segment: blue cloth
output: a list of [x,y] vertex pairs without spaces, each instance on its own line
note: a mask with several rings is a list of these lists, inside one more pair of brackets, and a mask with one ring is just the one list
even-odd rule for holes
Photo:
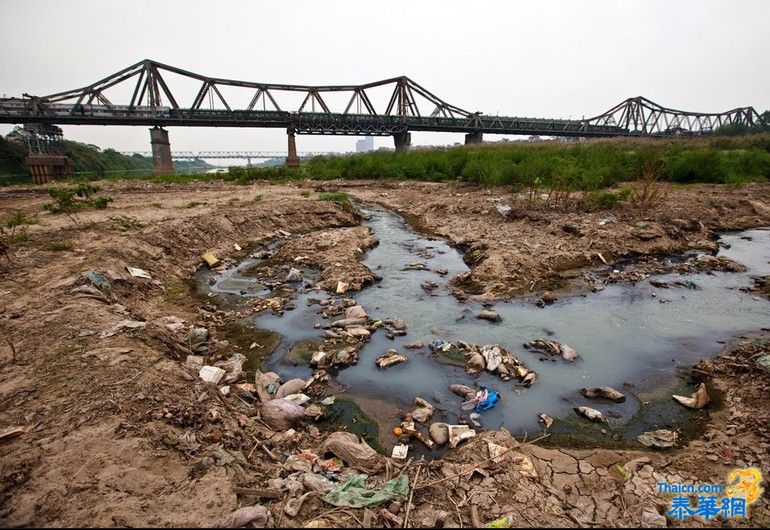
[[493,408],[499,399],[499,395],[494,391],[484,387],[484,390],[487,390],[488,394],[486,399],[484,401],[480,401],[476,406],[476,411],[479,412],[485,411]]

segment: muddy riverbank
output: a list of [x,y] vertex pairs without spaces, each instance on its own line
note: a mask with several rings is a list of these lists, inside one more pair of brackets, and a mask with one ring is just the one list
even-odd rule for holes
[[[107,210],[82,212],[72,219],[41,212],[47,197],[38,189],[15,188],[1,192],[0,211],[4,217],[18,209],[41,220],[26,227],[28,239],[10,250],[11,262],[1,261],[0,293],[2,427],[24,426],[26,434],[2,441],[2,521],[7,525],[202,525],[215,523],[238,506],[262,503],[278,525],[301,525],[316,519],[335,526],[385,525],[380,509],[331,511],[318,494],[310,494],[296,516],[288,515],[285,506],[294,496],[289,490],[264,498],[244,493],[297,473],[297,464],[284,459],[301,451],[318,452],[325,437],[311,420],[298,425],[293,435],[265,427],[252,404],[204,384],[184,362],[193,344],[169,328],[169,315],[182,319],[185,332],[195,325],[208,330],[206,363],[227,359],[262,339],[232,336],[232,322],[253,316],[256,308],[226,309],[194,295],[187,287],[206,250],[223,259],[241,260],[261,244],[279,238],[297,246],[286,257],[306,255],[309,268],[327,273],[328,282],[366,285],[367,273],[359,263],[373,241],[349,208],[316,198],[316,184],[231,186],[220,183],[182,186],[120,183],[104,185],[104,191],[116,199]],[[389,462],[389,471],[372,475],[368,483],[378,485],[402,472],[417,482],[409,523],[419,525],[470,523],[475,513],[482,524],[512,513],[521,525],[660,524],[668,499],[654,492],[658,478],[722,482],[732,466],[757,466],[768,476],[767,375],[755,366],[755,358],[768,348],[766,340],[746,337],[699,368],[721,399],[709,411],[705,433],[684,446],[663,452],[543,448],[518,442],[503,431],[485,433],[430,464]],[[610,263],[618,257],[714,249],[714,231],[768,225],[768,185],[740,188],[698,187],[672,190],[656,211],[639,216],[627,211],[593,212],[537,211],[547,220],[525,218],[500,223],[488,200],[506,192],[449,185],[327,183],[366,201],[387,203],[458,245],[474,250],[479,258],[466,263],[484,300],[524,293],[534,312],[567,311],[583,299],[560,300],[543,310],[533,305],[554,272],[574,274],[559,261],[587,251],[600,253]],[[504,467],[490,460],[490,441],[507,448],[514,461]],[[755,526],[768,520],[767,500],[763,499],[751,510]],[[680,360],[682,367],[697,362],[703,348],[696,342]],[[647,240],[634,236],[640,222],[660,236]],[[152,279],[131,277],[124,267],[143,267]],[[132,217],[140,225],[127,229],[116,216]],[[146,323],[134,328],[114,328],[122,320]],[[332,474],[335,484],[353,469]],[[598,225],[612,213],[617,222]],[[589,267],[604,266],[593,256]],[[402,522],[406,512],[392,508]],[[282,308],[285,317],[299,310]],[[577,225],[577,232],[559,227]],[[526,358],[537,369],[539,360]]]

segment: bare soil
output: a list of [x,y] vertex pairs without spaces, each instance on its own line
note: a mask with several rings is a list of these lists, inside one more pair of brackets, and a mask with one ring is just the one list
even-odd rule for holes
[[[401,463],[388,459],[387,471],[369,478],[376,485],[405,472],[414,486],[411,505],[389,506],[392,518],[375,509],[333,509],[312,493],[294,518],[284,511],[289,491],[270,499],[235,491],[236,487],[265,488],[269,479],[284,478],[295,471],[283,458],[300,450],[318,451],[325,437],[309,421],[292,433],[272,431],[259,418],[254,406],[234,395],[224,396],[184,364],[188,349],[166,326],[163,317],[174,316],[209,329],[210,363],[248,347],[231,335],[233,321],[246,315],[220,307],[194,294],[190,280],[201,264],[201,254],[211,250],[221,259],[243,259],[260,243],[276,239],[283,242],[271,260],[278,267],[301,263],[319,268],[321,288],[332,290],[342,281],[355,290],[377,280],[359,259],[375,242],[352,208],[300,192],[339,188],[357,199],[378,202],[402,214],[418,229],[440,235],[466,249],[472,276],[455,281],[458,291],[484,299],[531,295],[584,280],[586,289],[602,282],[634,280],[629,276],[608,277],[604,263],[625,257],[641,258],[640,271],[656,271],[653,256],[695,249],[715,250],[715,231],[770,225],[770,185],[752,185],[735,189],[716,186],[671,187],[655,207],[643,211],[630,208],[587,213],[564,207],[525,206],[517,219],[502,219],[492,198],[519,204],[507,190],[447,184],[354,182],[233,185],[223,183],[174,185],[102,183],[102,192],[116,199],[106,210],[88,210],[70,217],[41,211],[49,196],[39,187],[17,187],[0,190],[0,218],[19,210],[38,217],[40,223],[27,226],[28,240],[10,248],[10,262],[0,255],[0,428],[26,426],[27,433],[0,441],[0,523],[4,526],[200,526],[216,524],[238,507],[260,503],[269,509],[276,525],[392,526],[406,518],[415,526],[484,524],[509,514],[519,526],[631,526],[663,524],[668,499],[656,493],[656,481],[723,482],[730,468],[756,466],[769,477],[770,375],[758,369],[754,359],[770,350],[766,339],[749,337],[729,347],[722,356],[699,363],[696,374],[706,380],[714,399],[705,436],[684,447],[657,452],[555,449],[517,440],[505,431],[483,433],[438,461]],[[769,524],[768,493],[751,508],[752,525]],[[101,334],[123,320],[146,322],[143,327]],[[97,270],[108,283],[95,290],[85,275]],[[489,442],[511,449],[497,461],[491,459]],[[125,267],[144,268],[153,279],[131,277]],[[142,226],[128,226],[116,217],[131,217]],[[616,222],[599,223],[612,213]]]

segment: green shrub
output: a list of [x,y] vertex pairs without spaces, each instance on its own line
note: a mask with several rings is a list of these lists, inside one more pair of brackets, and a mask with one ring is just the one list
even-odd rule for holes
[[86,182],[81,182],[72,187],[63,188],[55,187],[47,189],[49,194],[56,202],[44,204],[43,208],[54,214],[63,213],[71,214],[91,207],[99,209],[104,209],[114,198],[107,196],[92,196],[99,191],[98,187]]

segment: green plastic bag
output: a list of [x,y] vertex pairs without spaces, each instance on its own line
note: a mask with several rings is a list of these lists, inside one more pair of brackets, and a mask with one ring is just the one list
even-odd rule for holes
[[408,475],[402,475],[385,483],[382,488],[373,490],[367,489],[364,482],[368,475],[358,475],[326,494],[322,499],[333,506],[361,508],[374,505],[391,500],[405,500],[409,489]]

